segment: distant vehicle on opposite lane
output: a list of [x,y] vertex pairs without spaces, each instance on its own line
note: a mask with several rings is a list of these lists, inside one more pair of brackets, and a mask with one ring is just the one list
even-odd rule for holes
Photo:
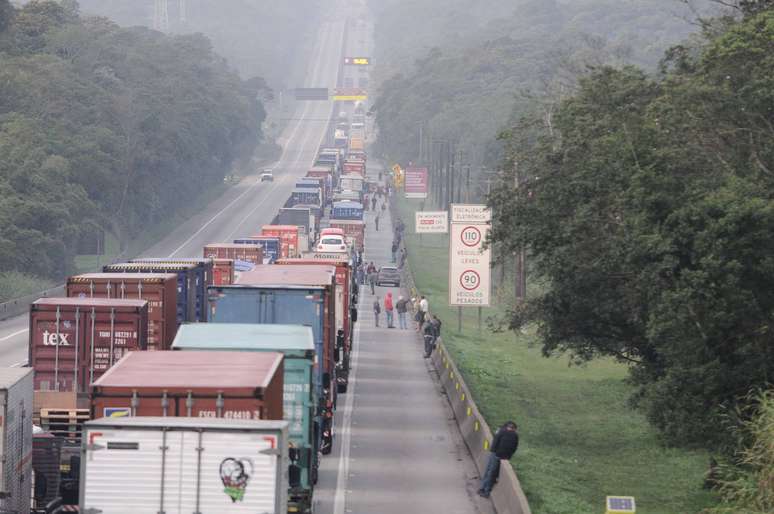
[[376,283],[377,286],[388,285],[399,287],[401,282],[400,271],[394,266],[381,266],[378,271]]
[[260,182],[273,182],[273,170],[269,169],[264,169],[262,173],[260,178]]

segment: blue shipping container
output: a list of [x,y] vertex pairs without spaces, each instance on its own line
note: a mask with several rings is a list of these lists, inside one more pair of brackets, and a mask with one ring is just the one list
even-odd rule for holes
[[195,321],[202,322],[207,321],[206,297],[207,293],[207,287],[212,284],[213,278],[213,268],[214,262],[212,258],[137,258],[128,261],[132,263],[160,263],[183,264],[191,264],[195,265],[194,270],[196,278],[195,287]]
[[358,202],[344,201],[339,202],[334,202],[331,215],[331,219],[352,220],[356,220],[363,221],[363,204]]
[[280,257],[280,240],[279,238],[264,236],[259,236],[257,237],[234,239],[233,244],[254,244],[261,245],[263,249],[264,264],[273,263]]

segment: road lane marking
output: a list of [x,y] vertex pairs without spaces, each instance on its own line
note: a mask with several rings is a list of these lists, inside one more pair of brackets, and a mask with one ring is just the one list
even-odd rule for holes
[[4,337],[0,338],[0,342],[5,341],[21,334],[28,332],[29,330],[30,329],[26,328],[24,329],[23,329],[8,335]]
[[17,367],[21,367],[26,366],[27,362],[26,359],[25,361],[21,361],[11,365],[10,367],[14,368]]
[[[357,321],[355,326],[353,346],[353,353],[348,381],[348,385],[342,420],[342,426],[338,433],[342,438],[334,503],[333,514],[345,514],[347,488],[350,475],[349,469],[350,464],[352,415],[355,395],[356,373],[358,368],[361,321]],[[364,294],[360,294],[358,306],[358,313],[362,310]]]

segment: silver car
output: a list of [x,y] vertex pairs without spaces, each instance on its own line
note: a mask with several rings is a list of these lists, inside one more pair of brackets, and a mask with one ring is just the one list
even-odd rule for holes
[[377,286],[387,285],[391,285],[396,287],[400,287],[401,277],[400,272],[397,267],[393,266],[381,266],[378,271],[376,283]]

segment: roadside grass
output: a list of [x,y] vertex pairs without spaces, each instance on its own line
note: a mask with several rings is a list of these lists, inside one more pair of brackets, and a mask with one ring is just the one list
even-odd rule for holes
[[45,278],[35,276],[15,271],[0,272],[0,302],[3,302],[42,291],[50,288],[54,286],[54,282]]
[[[457,308],[448,306],[448,240],[446,235],[425,235],[420,247],[419,237],[413,234],[413,212],[419,208],[420,202],[401,199],[397,206],[407,226],[406,239],[411,269],[419,290],[428,297],[431,310],[443,321],[443,338],[473,393],[478,406],[493,429],[512,418],[520,427],[521,445],[512,462],[535,514],[596,514],[605,512],[605,495],[627,495],[636,497],[638,514],[682,514],[697,513],[716,502],[713,495],[702,489],[703,477],[710,461],[707,452],[663,447],[657,433],[642,415],[626,404],[632,389],[624,381],[627,375],[626,367],[610,360],[597,360],[582,366],[569,366],[567,358],[546,358],[542,356],[538,340],[534,333],[493,332],[487,325],[486,320],[502,315],[501,306],[483,309],[484,326],[479,334],[476,308],[464,308],[462,333],[457,332]],[[504,284],[495,284],[495,291],[501,291]]]

